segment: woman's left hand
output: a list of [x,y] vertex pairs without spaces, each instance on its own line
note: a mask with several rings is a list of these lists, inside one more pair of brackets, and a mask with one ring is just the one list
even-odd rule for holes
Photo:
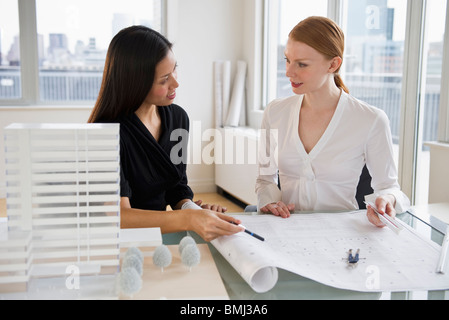
[[[392,195],[383,195],[376,198],[375,205],[378,211],[382,214],[386,214],[394,218],[396,215],[396,210],[394,209],[395,203],[395,197]],[[376,226],[381,228],[386,226],[380,219],[371,207],[367,206],[367,216],[369,221]]]
[[207,209],[209,210],[218,212],[223,213],[227,211],[227,208],[220,205],[214,204],[202,204],[202,200],[196,200],[198,201],[194,201],[194,203],[201,207],[203,209]]

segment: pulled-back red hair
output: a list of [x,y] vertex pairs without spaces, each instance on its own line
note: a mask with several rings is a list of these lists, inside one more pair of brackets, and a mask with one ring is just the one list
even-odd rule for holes
[[[289,35],[289,38],[295,41],[301,42],[313,48],[322,54],[330,60],[336,57],[340,57],[343,61],[344,46],[345,48],[344,39],[344,34],[340,27],[335,22],[328,18],[317,16],[311,16],[300,22],[293,28]],[[335,84],[340,88],[348,93],[350,92],[343,82],[339,74],[338,75],[341,65],[334,73]]]

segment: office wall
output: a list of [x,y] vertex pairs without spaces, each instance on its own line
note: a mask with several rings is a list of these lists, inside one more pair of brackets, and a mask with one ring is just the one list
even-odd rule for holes
[[[214,124],[213,91],[213,61],[221,59],[231,60],[234,64],[238,59],[243,59],[243,29],[245,29],[244,12],[246,0],[169,0],[168,13],[168,36],[174,44],[174,51],[177,57],[179,66],[178,77],[180,84],[175,102],[184,107],[190,116],[191,122],[201,126],[202,131],[213,128]],[[44,107],[40,105],[30,107],[0,107],[0,136],[3,141],[3,128],[12,122],[86,122],[89,115],[91,106],[58,108],[58,106]],[[195,192],[209,192],[215,191],[214,166],[200,163],[189,165],[188,172],[190,183]],[[3,142],[0,149],[0,198],[5,197],[6,191]]]
[[[234,76],[236,60],[242,59],[244,19],[244,1],[238,0],[172,0],[177,6],[176,13],[170,12],[170,5],[168,9],[170,18],[168,28],[168,36],[174,43],[174,51],[178,61],[178,78],[180,85],[177,91],[176,103],[180,105],[188,112],[191,122],[191,151],[193,147],[193,138],[198,139],[204,131],[214,127],[214,98],[213,75],[213,62],[217,60],[231,60],[233,64],[233,74]],[[191,153],[191,162],[188,166],[189,183],[195,192],[215,192],[215,181],[214,164],[208,165],[201,161],[201,163],[193,163],[193,156]],[[203,147],[210,142],[206,140],[201,142]],[[192,130],[201,127],[201,133]]]

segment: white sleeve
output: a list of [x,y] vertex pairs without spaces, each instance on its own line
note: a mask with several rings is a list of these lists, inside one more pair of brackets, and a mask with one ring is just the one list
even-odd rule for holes
[[258,210],[270,203],[274,203],[281,200],[282,196],[281,192],[278,186],[278,130],[270,128],[269,119],[270,106],[267,106],[263,118],[259,137],[258,158],[258,175],[255,188],[258,200]]
[[189,209],[201,210],[202,208],[192,201],[190,200],[185,202],[184,202],[181,207],[182,210]]
[[379,195],[392,194],[396,199],[395,210],[399,213],[404,212],[410,208],[410,201],[406,195],[401,190],[398,181],[398,175],[393,153],[391,131],[388,118],[384,112],[380,111],[379,115],[376,119],[370,132],[366,146],[366,164],[372,178],[372,186],[374,193],[365,197],[369,201],[374,202]]

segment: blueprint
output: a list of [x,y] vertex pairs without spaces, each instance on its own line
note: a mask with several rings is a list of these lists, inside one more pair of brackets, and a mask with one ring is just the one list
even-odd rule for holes
[[[223,236],[211,242],[215,247],[251,287],[257,293],[267,292],[275,286],[278,276],[278,267],[327,285],[338,288],[364,292],[427,290],[442,290],[449,289],[449,272],[447,264],[444,274],[436,273],[441,247],[432,241],[425,239],[404,223],[397,219],[405,228],[398,234],[387,228],[376,228],[367,219],[365,210],[351,212],[334,213],[293,214],[290,218],[284,219],[271,215],[235,215],[250,230],[264,237],[266,241],[261,241],[243,232],[230,236]],[[353,253],[360,249],[359,262],[355,266],[347,262],[348,254],[352,248]]]

